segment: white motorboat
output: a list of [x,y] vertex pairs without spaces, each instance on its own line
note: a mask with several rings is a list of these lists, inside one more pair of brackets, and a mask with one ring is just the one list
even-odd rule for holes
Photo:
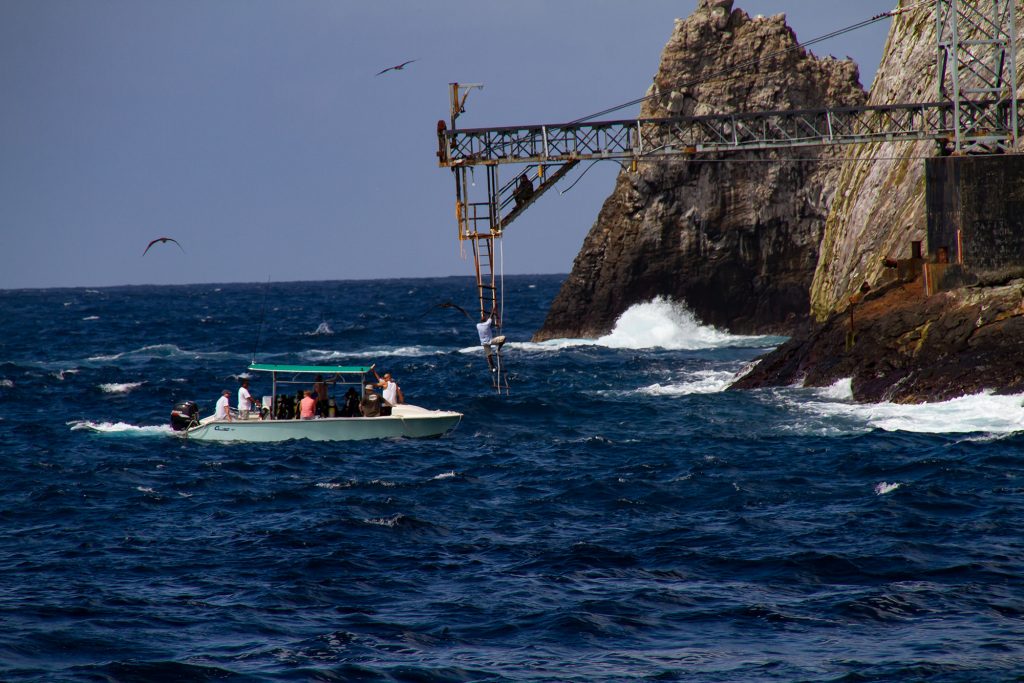
[[[264,398],[261,408],[244,417],[232,413],[231,420],[217,419],[213,416],[198,419],[198,408],[194,402],[187,401],[177,404],[171,414],[171,427],[184,438],[207,441],[276,442],[294,439],[307,439],[315,441],[335,441],[406,437],[412,438],[439,437],[453,429],[459,424],[463,414],[452,411],[433,410],[403,403],[384,408],[380,417],[341,416],[341,409],[337,407],[335,397],[341,397],[337,390],[352,387],[362,396],[367,382],[366,374],[372,371],[372,366],[274,365],[253,363],[247,370],[271,373],[273,394]],[[329,397],[323,402],[330,406],[325,415],[310,419],[298,419],[295,401],[290,395],[278,392],[291,384],[310,388],[318,374],[328,388]]]

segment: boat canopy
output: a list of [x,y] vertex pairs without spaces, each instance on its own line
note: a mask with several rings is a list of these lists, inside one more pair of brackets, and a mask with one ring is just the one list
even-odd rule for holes
[[371,366],[340,366],[318,365],[292,365],[258,364],[255,363],[250,365],[248,369],[252,371],[289,373],[302,374],[355,374],[353,373],[363,374],[371,371]]

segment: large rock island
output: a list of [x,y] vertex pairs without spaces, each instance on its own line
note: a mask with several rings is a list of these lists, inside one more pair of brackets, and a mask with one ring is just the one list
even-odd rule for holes
[[[815,149],[797,154],[767,153],[672,161],[660,159],[619,174],[614,192],[606,201],[536,339],[597,336],[608,331],[619,316],[632,305],[659,295],[684,301],[701,321],[741,333],[793,331],[809,310],[809,293],[823,231],[841,167],[828,161],[839,153],[832,149]],[[660,66],[640,115],[644,117],[690,116],[741,111],[787,110],[863,104],[866,99],[856,65],[850,60],[818,59],[800,47],[784,16],[752,18],[728,0],[700,0],[697,10],[686,20],[678,20],[662,55]]]
[[[622,171],[535,339],[605,334],[629,306],[661,296],[682,302],[703,322],[737,333],[781,333],[793,337],[737,382],[735,388],[787,385],[825,386],[849,377],[857,400],[929,401],[985,390],[1024,392],[1024,372],[1016,370],[1016,358],[1024,345],[1024,269],[1000,267],[976,275],[952,268],[940,285],[923,283],[923,266],[934,259],[934,245],[919,253],[928,233],[925,193],[925,160],[946,152],[932,141],[876,143],[789,153],[778,152],[640,164],[636,172]],[[855,63],[830,58],[820,59],[800,48],[783,15],[752,18],[728,0],[699,0],[694,14],[676,23],[641,115],[645,117],[934,101],[937,40],[933,6],[918,3],[894,17],[884,56],[870,94],[861,88]],[[1007,204],[1024,208],[1024,173],[999,175]],[[1010,206],[1004,224],[1024,231]]]

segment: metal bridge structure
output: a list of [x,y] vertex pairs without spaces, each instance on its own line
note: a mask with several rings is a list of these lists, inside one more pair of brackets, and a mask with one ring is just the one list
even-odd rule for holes
[[[634,170],[640,162],[759,151],[884,142],[933,140],[945,154],[998,154],[1016,149],[1020,138],[1019,121],[1024,100],[1017,100],[1017,38],[1015,0],[933,0],[913,7],[935,6],[937,87],[934,102],[788,111],[731,112],[707,116],[627,119],[464,129],[456,127],[470,91],[483,85],[450,83],[450,123],[437,122],[438,164],[451,170],[455,180],[455,212],[459,241],[472,243],[481,320],[492,316],[500,328],[500,295],[495,270],[495,245],[511,222],[582,161],[614,160]],[[510,164],[524,166],[501,179],[499,169]],[[485,177],[479,189],[475,183],[478,166]],[[894,16],[908,9],[898,9],[879,17]],[[524,192],[524,175],[530,184]]]

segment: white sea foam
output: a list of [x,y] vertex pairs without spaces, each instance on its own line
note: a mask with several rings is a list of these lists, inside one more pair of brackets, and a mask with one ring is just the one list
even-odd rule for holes
[[[658,297],[649,302],[633,305],[619,317],[611,333],[596,339],[577,339],[565,338],[536,343],[512,343],[505,346],[520,350],[547,352],[585,345],[619,349],[644,349],[659,348],[671,350],[691,350],[733,347],[756,348],[777,346],[783,339],[779,337],[733,335],[699,323],[691,312],[685,305]],[[478,351],[479,347],[475,346],[461,350],[465,353]]]
[[334,334],[333,330],[327,322],[323,320],[314,331],[306,333],[307,336],[332,335]]
[[891,483],[883,481],[877,484],[874,488],[875,495],[884,495],[900,488],[901,484],[899,483]]
[[336,482],[318,482],[315,487],[322,488],[333,490],[351,488],[351,482],[344,482],[340,483]]
[[14,388],[15,384],[13,380],[7,379],[0,379],[0,387],[5,388]]
[[95,321],[100,319],[100,317],[95,315],[85,317],[81,319],[84,321]]
[[654,395],[669,396],[675,396],[695,394],[709,394],[723,391],[735,380],[736,376],[732,371],[710,370],[700,370],[679,381],[672,381],[664,384],[658,383],[639,389],[638,392]]
[[749,344],[752,338],[732,335],[699,323],[690,310],[683,305],[659,297],[649,302],[632,306],[619,317],[611,333],[597,339],[596,344],[610,348],[637,349],[657,347],[674,350],[686,350],[723,347]]
[[363,521],[368,524],[394,528],[398,525],[405,516],[399,513],[389,518],[368,518]]
[[439,480],[453,478],[457,476],[454,470],[449,472],[441,473],[433,477],[434,480]]
[[169,435],[175,433],[169,425],[138,426],[122,422],[96,422],[84,420],[67,422],[72,431],[83,430],[107,434],[144,435],[148,436],[159,435]]
[[146,346],[133,350],[112,354],[91,356],[87,360],[91,362],[104,362],[133,359],[140,360],[147,360],[151,358],[160,358],[164,359],[182,357],[194,359],[208,359],[229,357],[233,354],[225,352],[197,352],[184,350],[173,344],[160,344]]
[[815,393],[825,399],[838,400],[853,400],[852,378],[844,378],[838,380],[832,385],[828,387],[815,389]]
[[144,382],[129,382],[125,383],[105,383],[98,385],[99,389],[107,393],[127,393],[142,386]]
[[[388,357],[420,357],[438,355],[449,353],[451,349],[443,349],[439,347],[412,345],[413,346],[379,347],[355,351],[337,351],[321,349],[311,349],[299,355],[313,363],[374,359]],[[473,347],[477,351],[480,347]]]
[[1005,434],[1024,430],[1024,408],[1021,395],[997,395],[986,393],[965,396],[946,401],[920,404],[906,404],[884,403],[860,404],[852,402],[848,381],[842,381],[827,389],[813,390],[810,400],[796,400],[793,405],[798,409],[825,418],[841,417],[863,423],[866,427],[892,431],[901,431],[921,433],[972,433]]

